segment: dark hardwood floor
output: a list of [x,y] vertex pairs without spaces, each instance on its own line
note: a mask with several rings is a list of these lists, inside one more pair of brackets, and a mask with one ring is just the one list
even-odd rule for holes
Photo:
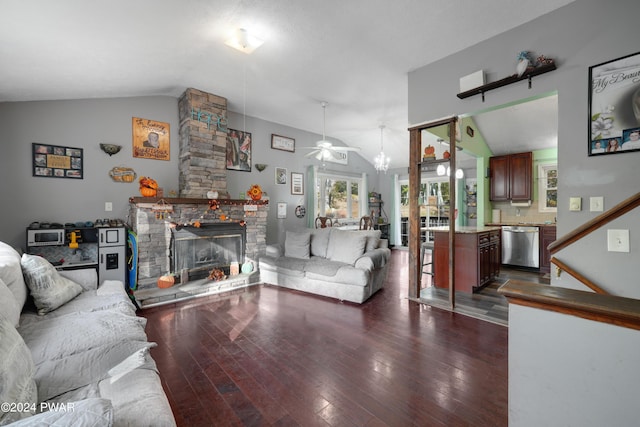
[[207,297],[140,311],[148,319],[147,328],[149,339],[159,344],[152,351],[178,424],[185,426],[507,426],[507,340],[508,328],[407,300],[407,251],[393,250],[386,287],[360,306],[266,285],[255,286],[228,294]]

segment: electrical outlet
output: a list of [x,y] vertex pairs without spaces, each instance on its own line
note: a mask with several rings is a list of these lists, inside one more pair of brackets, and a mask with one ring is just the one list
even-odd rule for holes
[[607,235],[608,251],[619,252],[630,252],[629,243],[629,230],[621,230],[609,229],[607,231]]
[[604,197],[601,196],[597,197],[590,197],[590,211],[593,212],[602,212],[603,210],[603,198]]
[[105,202],[105,211],[109,212],[113,210],[112,202]]

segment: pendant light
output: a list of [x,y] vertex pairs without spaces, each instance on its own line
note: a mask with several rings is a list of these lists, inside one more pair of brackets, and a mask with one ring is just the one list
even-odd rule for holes
[[377,172],[383,171],[386,173],[389,167],[390,158],[384,154],[383,147],[383,130],[385,127],[384,125],[380,125],[381,141],[380,146],[381,144],[381,150],[379,154],[375,157],[374,162],[374,166]]

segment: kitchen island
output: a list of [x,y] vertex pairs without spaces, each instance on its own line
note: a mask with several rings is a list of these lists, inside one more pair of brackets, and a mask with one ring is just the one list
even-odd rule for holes
[[[496,278],[500,274],[501,256],[501,248],[500,243],[501,227],[483,226],[475,227],[457,227],[455,233],[455,291],[470,293],[481,288]],[[449,227],[443,226],[441,227],[429,227],[428,230],[434,232],[433,266],[434,270],[434,285],[439,288],[449,289]]]

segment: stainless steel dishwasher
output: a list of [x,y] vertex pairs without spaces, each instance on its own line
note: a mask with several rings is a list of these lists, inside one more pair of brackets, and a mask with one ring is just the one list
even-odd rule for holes
[[524,267],[539,268],[539,227],[531,226],[502,226],[502,264]]

